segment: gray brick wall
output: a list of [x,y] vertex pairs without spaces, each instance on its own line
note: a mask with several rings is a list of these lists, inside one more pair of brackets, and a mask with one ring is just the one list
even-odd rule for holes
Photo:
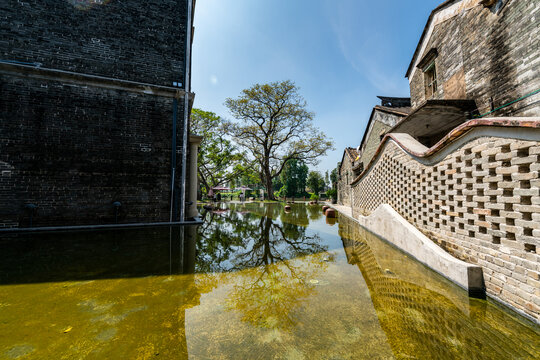
[[[479,4],[461,12],[456,16],[436,25],[424,53],[419,55],[420,59],[432,48],[437,48],[439,53],[436,62],[438,89],[433,99],[445,99],[468,98],[475,100],[481,114],[491,110],[491,97],[495,108],[517,99],[540,88],[540,77],[538,71],[540,67],[540,28],[537,23],[540,16],[540,7],[538,1],[509,1],[500,12],[496,12]],[[540,94],[537,94],[493,114],[495,116],[540,116]],[[417,107],[425,100],[424,79],[421,69],[417,69],[411,80],[411,95],[413,107]]]
[[[43,81],[3,75],[0,87],[0,123],[0,168],[12,169],[10,173],[0,173],[0,224],[29,226],[29,217],[23,206],[30,202],[39,206],[33,220],[33,226],[114,223],[114,209],[111,202],[119,201],[123,204],[119,214],[119,222],[137,222],[168,221],[169,217],[173,102],[171,98],[93,87],[69,86],[61,81]],[[178,106],[178,115],[183,113],[182,100]],[[181,139],[182,128],[178,125],[178,138]]]
[[360,160],[363,164],[364,169],[367,168],[381,141],[381,135],[383,135],[394,126],[398,122],[404,118],[396,115],[376,110],[375,110],[372,121],[372,125],[368,131],[369,132],[365,141],[365,144],[362,149],[362,153],[360,157]]
[[39,61],[43,67],[169,86],[174,82],[183,82],[184,70],[187,0],[153,0],[103,1],[99,2],[88,0],[6,0],[0,2],[1,23],[0,28],[0,59],[34,63]]
[[[0,169],[7,168],[0,175],[0,227],[29,226],[30,220],[25,204],[32,203],[38,206],[33,218],[33,226],[100,224],[115,223],[114,200],[122,203],[118,217],[118,223],[169,221],[171,186],[172,132],[174,99],[182,97],[179,89],[172,88],[173,82],[184,83],[188,0],[149,0],[111,1],[79,0],[10,0],[0,2],[0,59],[2,63],[0,73]],[[181,157],[184,110],[184,99],[177,102],[177,169],[181,168]],[[41,63],[41,69],[25,69],[17,65],[5,65],[5,62]],[[149,84],[142,87],[129,82]]]

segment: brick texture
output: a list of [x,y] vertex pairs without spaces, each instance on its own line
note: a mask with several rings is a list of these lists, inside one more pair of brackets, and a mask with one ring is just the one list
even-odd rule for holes
[[388,142],[377,161],[361,179],[353,185],[353,216],[368,215],[382,203],[389,204],[408,221],[451,254],[462,260],[483,266],[487,292],[535,318],[540,321],[540,141],[522,141],[492,137],[484,137],[471,141],[432,166],[422,164],[406,153],[393,142]]
[[[43,81],[3,76],[0,88],[0,110],[2,125],[0,129],[0,201],[0,224],[9,225],[29,226],[29,213],[23,207],[30,202],[39,206],[33,218],[33,226],[113,223],[116,219],[112,202],[122,202],[118,222],[141,222],[164,221],[169,220],[173,99],[163,97],[90,87],[67,86],[60,81]],[[183,113],[182,100],[178,106],[178,115]],[[180,140],[182,128],[178,126],[178,136]]]
[[363,168],[367,168],[367,167],[379,145],[381,140],[381,135],[385,134],[404,117],[380,111],[375,109],[371,121],[371,125],[368,131],[367,137],[363,145],[361,153],[360,160],[363,164]]
[[338,184],[338,203],[343,205],[350,206],[351,204],[351,189],[350,185],[355,177],[352,168],[353,161],[345,154],[341,165],[340,170]]
[[34,63],[41,63],[42,67],[169,86],[174,82],[183,82],[184,71],[187,0],[132,0],[128,1],[58,0],[11,0],[0,2],[0,11],[2,18],[0,29],[0,59]]
[[[499,12],[492,8],[486,8],[477,1],[463,0],[464,7],[453,16],[435,25],[424,52],[418,56],[422,58],[432,47],[438,50],[436,61],[438,87],[433,99],[454,99],[467,98],[475,100],[481,114],[491,110],[492,99],[495,108],[517,99],[540,88],[540,78],[537,71],[540,66],[539,48],[540,44],[540,28],[537,21],[540,16],[540,8],[537,1],[509,1]],[[540,94],[536,94],[513,105],[496,112],[495,116],[540,116],[538,104]],[[424,77],[421,68],[416,70],[410,80],[411,97],[413,108],[418,106],[425,100]]]
[[[184,100],[172,83],[184,81],[188,0],[49,0],[44,0],[0,1],[0,48],[2,64],[0,71],[0,212],[0,227],[28,227],[32,218],[32,226],[74,225],[169,221],[170,214],[172,153],[177,152],[177,169],[181,169],[181,157],[184,110]],[[6,66],[6,62],[40,63],[41,69],[28,70],[19,64]],[[173,115],[177,113],[176,149],[172,146]],[[176,188],[174,201],[180,201],[181,188]],[[117,214],[112,204],[118,200],[122,205]],[[33,213],[24,206],[30,203],[38,206]]]

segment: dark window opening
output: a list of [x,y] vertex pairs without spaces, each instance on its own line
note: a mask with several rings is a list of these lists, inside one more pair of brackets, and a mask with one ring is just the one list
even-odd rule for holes
[[432,97],[437,90],[437,85],[436,70],[435,61],[433,61],[424,71],[425,89],[426,99]]

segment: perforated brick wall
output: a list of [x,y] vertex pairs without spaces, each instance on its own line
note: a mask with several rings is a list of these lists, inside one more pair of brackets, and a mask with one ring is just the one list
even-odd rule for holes
[[392,141],[388,142],[377,161],[361,180],[353,185],[353,216],[368,215],[381,204],[388,203],[408,221],[447,251],[458,258],[483,267],[487,292],[533,317],[540,321],[540,141],[521,141],[492,137],[484,137],[469,142],[431,166],[422,164],[401,149]]

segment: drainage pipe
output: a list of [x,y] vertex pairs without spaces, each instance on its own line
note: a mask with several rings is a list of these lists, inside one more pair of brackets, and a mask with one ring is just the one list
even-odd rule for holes
[[177,126],[177,112],[178,102],[176,98],[173,99],[173,110],[172,129],[171,152],[171,185],[170,192],[171,190],[170,205],[170,222],[174,221],[173,220],[174,204],[174,190],[176,171],[176,148]]
[[185,58],[184,95],[184,116],[183,123],[182,156],[181,179],[181,186],[180,213],[180,221],[184,221],[186,194],[186,178],[187,156],[189,117],[189,101],[190,81],[191,59],[191,46],[192,24],[192,10],[193,0],[187,0],[187,14]]

